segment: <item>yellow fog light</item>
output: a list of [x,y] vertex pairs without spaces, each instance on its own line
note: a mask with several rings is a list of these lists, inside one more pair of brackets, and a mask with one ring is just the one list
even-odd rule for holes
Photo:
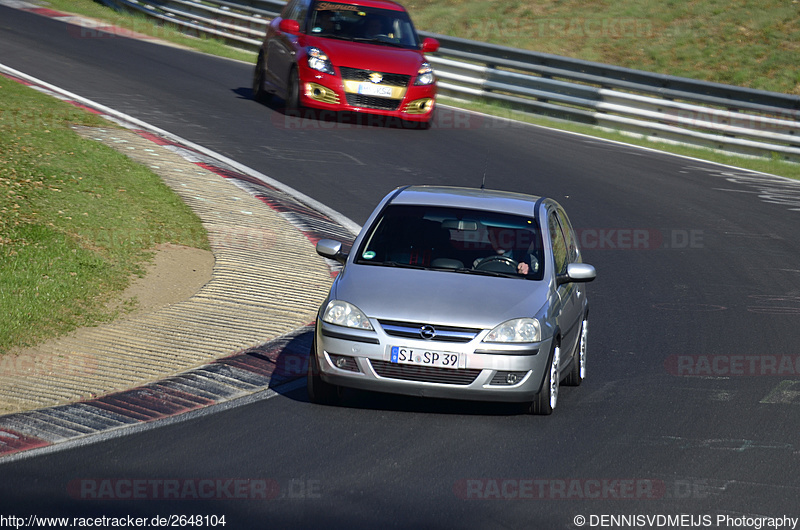
[[433,98],[423,98],[408,103],[406,109],[406,113],[411,114],[424,114],[429,112],[433,109],[434,102]]
[[335,91],[316,83],[307,83],[306,92],[307,97],[324,103],[333,104],[339,104],[339,98]]

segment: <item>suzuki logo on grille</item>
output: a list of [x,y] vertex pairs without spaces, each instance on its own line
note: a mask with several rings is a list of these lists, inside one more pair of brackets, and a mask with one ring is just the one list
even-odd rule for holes
[[374,72],[369,75],[369,80],[373,83],[378,84],[382,82],[383,78],[382,74],[380,73]]
[[420,336],[424,339],[428,340],[433,339],[436,335],[436,331],[434,327],[429,325],[424,325],[419,329]]

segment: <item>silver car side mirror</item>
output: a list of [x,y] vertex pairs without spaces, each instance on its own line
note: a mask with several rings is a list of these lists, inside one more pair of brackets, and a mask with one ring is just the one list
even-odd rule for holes
[[329,239],[322,239],[317,242],[316,247],[316,252],[321,256],[338,261],[343,264],[346,262],[348,255],[343,253],[342,252],[342,244],[341,242]]
[[590,282],[596,278],[596,269],[591,265],[584,263],[569,263],[567,267],[566,273],[557,277],[557,283],[560,285],[565,283],[578,282]]

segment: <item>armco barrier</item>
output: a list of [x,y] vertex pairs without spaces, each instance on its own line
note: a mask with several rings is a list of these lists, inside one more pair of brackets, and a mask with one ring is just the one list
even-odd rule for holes
[[[429,57],[436,70],[441,94],[464,100],[486,100],[500,102],[516,110],[615,129],[655,139],[692,144],[737,154],[779,158],[800,163],[800,97],[653,73],[421,32],[439,40],[441,49]],[[102,0],[105,4],[118,9],[132,10],[174,25],[188,34],[217,37],[229,44],[251,50],[258,49],[269,20],[279,14],[286,2],[276,0],[153,0]]]

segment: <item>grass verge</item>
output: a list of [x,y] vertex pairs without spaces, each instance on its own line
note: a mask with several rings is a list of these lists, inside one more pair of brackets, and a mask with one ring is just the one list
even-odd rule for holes
[[690,2],[674,0],[540,0],[534,3],[527,0],[404,0],[418,29],[479,41],[643,70],[771,91],[800,95],[800,71],[794,66],[800,53],[800,11],[796,0],[702,0]]
[[205,231],[199,220],[171,189],[155,174],[102,144],[82,139],[69,126],[73,124],[110,127],[108,121],[0,76],[0,98],[4,102],[0,114],[0,315],[0,353],[116,317],[125,307],[113,309],[109,304],[129,283],[133,275],[140,275],[156,244],[167,242],[208,249]]

